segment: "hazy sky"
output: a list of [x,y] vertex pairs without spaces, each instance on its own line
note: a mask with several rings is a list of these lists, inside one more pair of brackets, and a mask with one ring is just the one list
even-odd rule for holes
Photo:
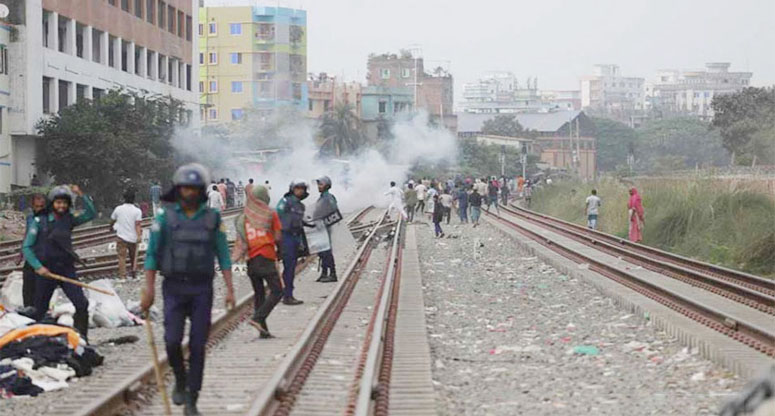
[[421,45],[427,68],[437,61],[448,61],[455,78],[456,98],[460,93],[463,83],[474,80],[482,73],[493,70],[510,70],[522,80],[529,76],[539,76],[539,89],[578,89],[578,77],[590,72],[592,65],[598,63],[618,63],[624,75],[651,78],[659,68],[701,69],[707,61],[728,61],[732,63],[731,70],[752,71],[754,85],[775,85],[775,0],[556,0],[552,1],[492,0],[467,1],[443,0],[279,0],[281,6],[306,8],[308,15],[308,68],[310,72],[325,72],[363,81],[369,52],[394,52],[415,44]]

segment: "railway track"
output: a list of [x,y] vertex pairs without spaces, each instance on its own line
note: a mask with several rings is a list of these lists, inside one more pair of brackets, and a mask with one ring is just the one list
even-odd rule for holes
[[[589,230],[579,226],[526,210],[501,206],[507,215],[487,213],[491,218],[571,260],[636,291],[662,304],[742,343],[770,357],[775,357],[775,328],[772,324],[772,308],[775,304],[769,292],[770,285],[763,279],[684,258],[650,248],[641,249],[642,245],[625,242],[616,237]],[[714,270],[712,275],[706,270]]]
[[[385,235],[386,227],[379,227],[384,221],[384,214],[380,214],[380,219],[376,221],[364,242],[360,246],[348,268],[340,278],[340,282],[312,318],[299,339],[288,353],[288,347],[281,350],[287,357],[274,371],[275,376],[270,378],[261,391],[244,409],[279,409],[282,403],[287,403],[290,396],[282,394],[291,391],[292,384],[286,385],[289,375],[298,373],[305,367],[294,364],[308,361],[316,349],[322,347],[321,339],[338,317],[334,317],[336,309],[341,314],[364,269],[373,250],[377,247],[379,237]],[[111,382],[101,383],[85,394],[94,398],[89,404],[73,404],[62,406],[62,414],[96,415],[117,414],[132,409],[132,413],[155,414],[162,411],[149,405],[147,398],[155,392],[155,381],[152,365],[145,365],[139,369],[136,364],[125,368],[120,365],[111,371],[112,375]],[[236,308],[214,317],[208,348],[229,348],[228,359],[231,364],[219,366],[216,373],[208,371],[206,378],[225,378],[237,386],[245,386],[234,372],[236,367],[247,370],[252,378],[259,374],[250,365],[256,363],[259,350],[258,344],[251,344],[250,337],[255,338],[255,331],[243,323],[252,312],[252,294],[239,298]],[[376,307],[369,330],[376,341],[373,345],[381,344],[382,336],[373,336],[385,327],[386,307]],[[394,261],[385,266],[385,276],[395,276],[399,245],[399,236],[393,235],[390,258]],[[353,215],[346,223],[348,227],[357,227],[362,219],[374,211],[371,206]],[[380,286],[380,301],[393,292],[394,280],[385,277]],[[373,366],[383,361],[373,359],[373,353],[368,349],[369,362]],[[313,262],[310,257],[299,268],[299,272]],[[162,353],[161,359],[166,372],[168,370],[166,358]],[[262,342],[260,350],[266,352],[266,344]],[[255,384],[255,379],[250,382],[245,380],[245,384]],[[200,397],[200,409],[205,399]],[[376,374],[366,371],[362,374]],[[362,357],[368,357],[365,351]],[[398,233],[398,228],[391,233]]]

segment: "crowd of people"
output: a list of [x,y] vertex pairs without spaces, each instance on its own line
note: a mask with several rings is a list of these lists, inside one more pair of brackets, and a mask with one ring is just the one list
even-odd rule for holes
[[410,223],[414,221],[417,215],[426,215],[433,223],[436,237],[444,237],[442,223],[449,224],[455,211],[460,223],[471,223],[474,227],[478,226],[482,208],[488,211],[493,209],[499,212],[499,202],[505,205],[513,194],[524,198],[529,205],[533,186],[530,180],[522,177],[512,178],[492,176],[488,178],[453,178],[442,180],[424,178],[420,180],[409,179],[401,190],[394,181],[390,183],[390,188],[385,194],[389,199],[389,215],[396,211]]

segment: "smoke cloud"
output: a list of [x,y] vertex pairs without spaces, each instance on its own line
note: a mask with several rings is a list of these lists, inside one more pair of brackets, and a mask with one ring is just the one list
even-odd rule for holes
[[[458,153],[456,139],[447,129],[429,126],[427,113],[418,113],[394,123],[392,130],[393,138],[379,144],[381,152],[374,147],[363,148],[357,154],[337,159],[321,157],[315,139],[316,123],[293,112],[279,111],[268,118],[244,121],[226,129],[205,131],[200,136],[188,131],[177,132],[172,144],[182,159],[196,161],[210,168],[214,180],[229,177],[235,183],[240,180],[245,184],[250,177],[259,185],[269,180],[272,205],[276,204],[287,190],[289,183],[296,178],[308,181],[310,196],[304,203],[311,204],[317,199],[316,178],[326,175],[332,179],[333,185],[331,191],[336,197],[343,212],[350,212],[370,205],[387,206],[388,201],[384,194],[392,180],[399,184],[405,182],[411,166],[418,163],[454,162]],[[258,150],[272,150],[272,153],[259,154]]]

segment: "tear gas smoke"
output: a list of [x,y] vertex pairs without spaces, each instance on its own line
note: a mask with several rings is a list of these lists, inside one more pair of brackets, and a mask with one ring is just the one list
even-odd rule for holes
[[[304,202],[309,204],[317,200],[316,178],[326,175],[331,177],[333,184],[331,192],[335,195],[343,212],[350,212],[369,205],[387,206],[388,200],[384,194],[392,180],[399,184],[406,181],[409,168],[416,163],[437,163],[443,161],[454,162],[458,153],[456,139],[448,130],[429,126],[427,113],[418,113],[404,120],[397,120],[393,126],[393,138],[383,143],[381,153],[372,147],[364,148],[356,154],[338,159],[321,157],[315,139],[316,127],[312,121],[290,112],[278,112],[264,120],[242,121],[242,126],[227,134],[225,130],[205,133],[198,135],[183,131],[177,133],[172,144],[182,158],[199,162],[210,168],[214,180],[229,177],[235,184],[239,180],[246,184],[249,177],[262,186],[267,179],[271,187],[271,205],[274,206],[288,189],[289,183],[296,178],[308,181],[310,197]],[[256,150],[283,149],[264,158]]]

